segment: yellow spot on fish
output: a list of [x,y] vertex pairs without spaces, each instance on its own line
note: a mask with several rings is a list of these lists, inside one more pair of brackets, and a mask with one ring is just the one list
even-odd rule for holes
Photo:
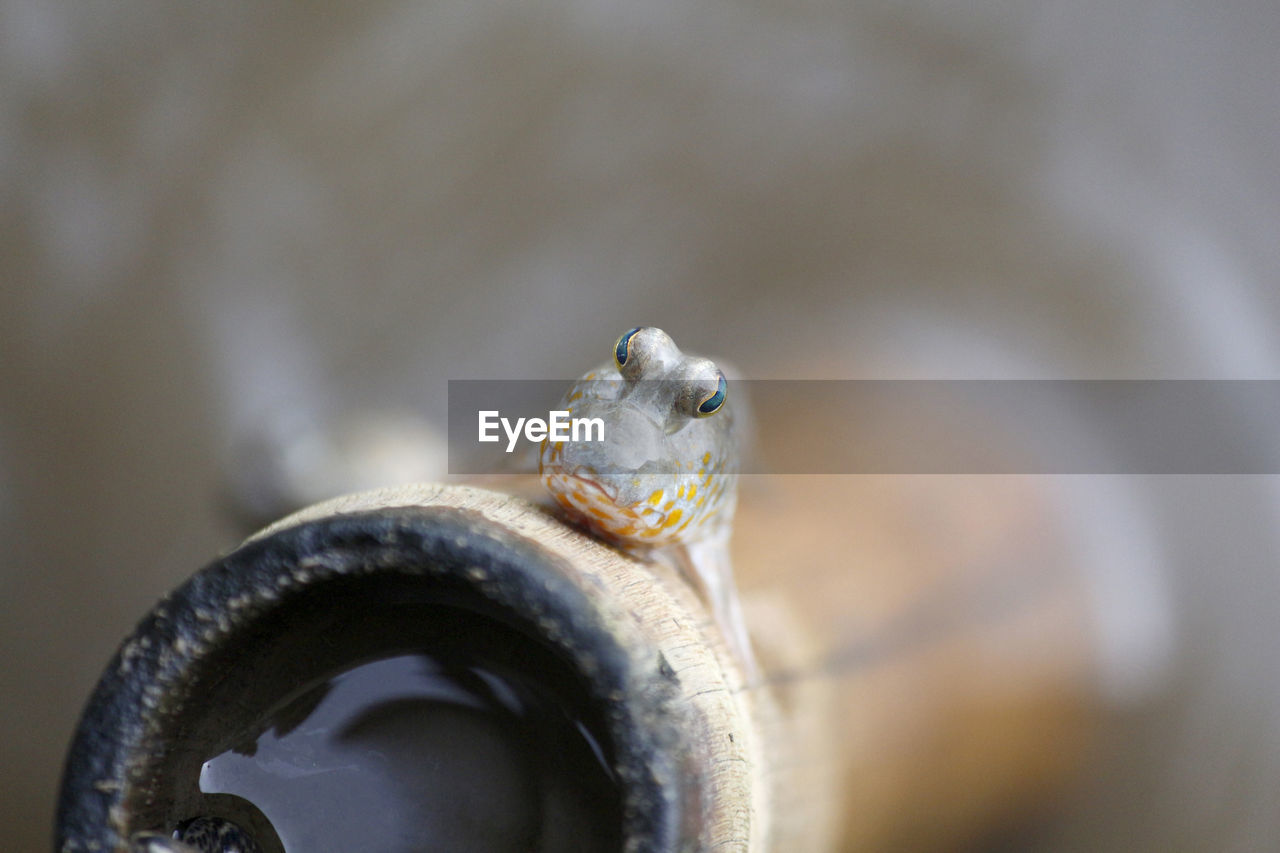
[[657,506],[661,501],[664,495],[664,489],[658,489],[652,492],[648,499],[648,503],[653,506]]
[[661,526],[663,530],[670,527],[678,523],[683,514],[681,509],[676,508],[666,519]]
[[702,461],[703,466],[709,466],[711,461],[712,455],[710,451],[707,451],[704,455]]
[[686,497],[691,500],[696,496],[697,488],[698,488],[696,483],[694,483],[689,485],[688,491]]

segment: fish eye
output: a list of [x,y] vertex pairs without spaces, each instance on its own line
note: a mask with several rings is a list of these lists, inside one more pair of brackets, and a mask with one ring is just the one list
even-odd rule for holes
[[712,415],[719,411],[723,406],[725,402],[727,393],[727,382],[722,372],[720,372],[718,378],[718,382],[716,391],[699,405],[697,409],[698,417],[704,417]]
[[615,361],[619,367],[625,366],[629,356],[629,345],[634,335],[645,327],[634,327],[620,336],[615,345],[614,352]]

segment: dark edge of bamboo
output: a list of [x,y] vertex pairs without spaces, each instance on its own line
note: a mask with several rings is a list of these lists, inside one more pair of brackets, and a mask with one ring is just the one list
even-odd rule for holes
[[164,758],[190,718],[194,690],[218,659],[217,651],[269,623],[275,611],[294,596],[340,577],[394,573],[457,587],[489,603],[557,649],[583,674],[608,716],[608,728],[623,789],[625,849],[635,851],[757,848],[765,812],[749,781],[754,737],[736,674],[724,648],[708,650],[706,621],[677,579],[652,576],[651,567],[613,551],[520,500],[465,487],[434,486],[356,496],[316,506],[263,531],[162,598],[121,645],[88,702],[68,753],[57,811],[55,849],[61,851],[124,850],[130,832],[150,827],[163,809],[156,788]]

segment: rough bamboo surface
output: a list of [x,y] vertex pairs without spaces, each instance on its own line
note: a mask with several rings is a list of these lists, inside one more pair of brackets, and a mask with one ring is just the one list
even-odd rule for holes
[[[1089,733],[1090,632],[1084,594],[1065,554],[1057,560],[1051,513],[1028,482],[984,481],[979,501],[965,484],[913,486],[911,478],[746,477],[734,543],[739,582],[762,675],[748,683],[706,606],[682,579],[662,566],[621,553],[560,520],[545,505],[506,493],[468,486],[424,485],[372,491],[324,502],[273,524],[158,604],[170,620],[201,582],[233,584],[238,572],[259,571],[255,555],[274,542],[301,541],[315,552],[304,567],[281,565],[279,548],[260,583],[272,593],[260,602],[236,591],[237,612],[217,615],[194,644],[180,632],[166,647],[153,613],[121,649],[134,655],[143,636],[158,641],[139,657],[117,659],[145,670],[158,656],[154,674],[118,681],[110,667],[87,710],[64,777],[59,833],[65,850],[105,849],[157,821],[164,799],[153,777],[174,732],[191,730],[190,701],[203,655],[252,623],[254,608],[270,608],[276,584],[308,585],[359,564],[365,530],[371,551],[386,546],[374,532],[405,528],[457,557],[480,543],[527,561],[535,590],[565,587],[583,619],[545,609],[529,621],[566,649],[564,634],[585,627],[604,630],[616,687],[601,701],[624,706],[612,717],[615,737],[632,745],[634,788],[625,840],[627,850],[862,851],[950,849],[982,841],[984,833],[1033,808],[1069,777]],[[513,608],[525,600],[496,588],[484,565],[457,564],[450,576]],[[382,551],[358,572],[400,571]],[[510,480],[504,489],[538,495],[530,480]],[[129,690],[156,700],[130,711]],[[95,815],[108,816],[109,832],[96,836]],[[662,681],[659,700],[646,685]]]
[[[1041,806],[1071,778],[1085,751],[1093,723],[1093,646],[1087,589],[1055,524],[1054,509],[1032,478],[745,476],[733,545],[735,565],[764,679],[746,685],[714,621],[687,585],[660,566],[638,561],[603,546],[523,500],[471,488],[430,486],[368,493],[321,504],[274,527],[329,513],[417,503],[465,506],[561,555],[634,615],[641,635],[673,663],[685,698],[697,710],[710,766],[701,839],[707,849],[849,851],[945,849],[974,842]],[[537,483],[513,477],[493,484],[536,498]]]
[[[373,491],[339,498],[310,507],[263,530],[255,539],[325,516],[406,507],[452,507],[478,515],[505,536],[517,538],[545,550],[572,568],[571,577],[600,608],[626,615],[613,623],[619,640],[643,660],[657,655],[673,671],[686,712],[678,716],[684,728],[680,741],[692,745],[690,777],[700,783],[683,806],[696,805],[696,813],[687,815],[684,842],[703,850],[814,849],[775,846],[771,756],[786,755],[791,737],[780,729],[781,721],[768,686],[748,685],[713,617],[688,584],[666,567],[629,556],[558,520],[545,507],[511,495],[472,487],[426,484]],[[536,495],[525,478],[513,478],[507,485]]]

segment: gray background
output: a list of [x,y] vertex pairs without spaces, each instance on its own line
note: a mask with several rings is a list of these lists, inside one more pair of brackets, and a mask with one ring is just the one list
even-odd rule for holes
[[[376,406],[417,411],[443,425],[446,379],[568,377],[601,360],[617,333],[634,324],[658,324],[691,348],[723,355],[753,378],[1280,378],[1280,155],[1280,8],[1269,2],[725,2],[163,3],[0,1],[0,771],[0,816],[14,851],[46,847],[61,757],[81,704],[115,645],[157,596],[238,538],[222,509],[237,436],[288,420]],[[1109,850],[1250,850],[1280,845],[1280,681],[1271,626],[1280,609],[1274,537],[1280,494],[1272,478],[1134,478],[1071,485],[1126,497],[1075,531],[1087,548],[1122,567],[1098,577],[1111,650],[1112,740],[1081,789],[1025,847]]]

